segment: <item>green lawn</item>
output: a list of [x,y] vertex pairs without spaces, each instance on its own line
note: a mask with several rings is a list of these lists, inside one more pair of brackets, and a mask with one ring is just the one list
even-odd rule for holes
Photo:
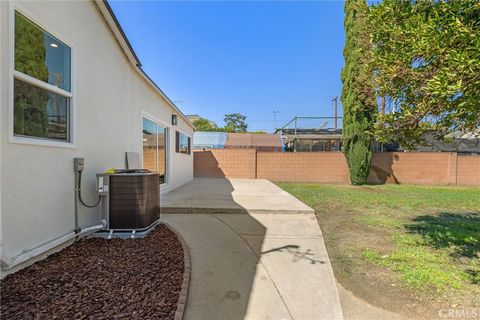
[[[366,263],[386,268],[398,274],[404,283],[414,290],[433,291],[442,294],[449,293],[457,296],[463,292],[470,296],[476,306],[480,292],[480,187],[436,187],[393,185],[366,186],[360,187],[333,185],[286,183],[278,183],[278,185],[316,210],[322,228],[322,216],[333,215],[337,212],[343,212],[353,224],[352,232],[358,237],[363,235],[364,239],[375,237],[372,241],[359,242],[358,247],[350,249],[360,251],[360,258]],[[365,246],[365,243],[375,243],[376,239],[379,243],[389,241],[389,246],[377,247],[373,245]]]

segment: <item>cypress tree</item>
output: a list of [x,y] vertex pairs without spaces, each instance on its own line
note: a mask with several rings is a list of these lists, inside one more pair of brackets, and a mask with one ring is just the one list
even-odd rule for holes
[[368,7],[365,0],[345,0],[345,16],[344,25],[346,36],[344,51],[344,57],[345,61],[341,76],[343,85],[341,98],[343,109],[343,151],[346,157],[349,169],[351,184],[356,185],[365,184],[370,170],[371,158],[371,136],[369,132],[373,124],[377,108],[371,71],[369,67],[369,62],[371,54],[371,42],[367,28],[368,18],[367,13]]

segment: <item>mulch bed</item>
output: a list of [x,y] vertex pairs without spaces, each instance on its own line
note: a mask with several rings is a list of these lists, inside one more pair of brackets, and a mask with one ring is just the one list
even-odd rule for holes
[[9,276],[2,280],[0,296],[1,308],[1,319],[174,319],[182,284],[184,267],[184,255],[181,243],[174,232],[164,225],[160,224],[146,238],[125,240],[92,238],[83,240],[35,264]]

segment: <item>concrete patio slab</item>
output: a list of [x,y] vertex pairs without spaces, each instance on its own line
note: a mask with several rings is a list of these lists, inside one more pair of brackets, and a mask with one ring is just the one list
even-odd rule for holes
[[272,213],[283,214],[306,213],[312,213],[315,211],[303,203],[268,180],[258,179],[233,179],[211,178],[195,178],[193,181],[165,195],[161,200],[162,212],[175,213]]
[[321,237],[322,234],[317,222],[316,216],[313,214],[295,214],[294,216],[286,214],[285,215],[267,214],[250,214],[255,219],[245,219],[240,215],[216,214],[216,216],[226,223],[238,233],[243,236],[250,235],[262,235],[270,237],[274,237],[279,236],[283,238],[293,237],[296,238],[302,238]]
[[[163,214],[161,219],[174,227],[182,236],[190,248],[192,263],[192,269],[189,292],[184,316],[184,320],[269,319],[292,319],[283,303],[272,281],[263,267],[258,266],[258,259],[247,244],[243,241],[226,225],[214,216],[206,214]],[[250,216],[242,214],[246,219]]]
[[343,319],[336,283],[320,230],[314,214],[216,214],[164,214],[160,218],[174,227],[182,236],[190,247],[192,258],[192,276],[185,314],[185,320],[246,319]]

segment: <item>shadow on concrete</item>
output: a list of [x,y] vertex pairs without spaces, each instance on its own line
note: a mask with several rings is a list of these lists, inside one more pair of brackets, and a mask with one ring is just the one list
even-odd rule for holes
[[228,179],[216,178],[196,178],[187,184],[169,193],[161,199],[161,211],[171,213],[207,213],[211,214],[218,213],[249,213],[246,209],[237,203],[233,198],[232,193],[234,189],[231,183]]
[[312,251],[312,249],[310,249],[302,250],[300,246],[298,245],[285,245],[285,246],[274,248],[260,253],[263,254],[261,255],[268,254],[274,252],[285,252],[292,256],[292,262],[297,262],[301,260],[305,260],[309,261],[310,264],[314,264],[319,263],[324,265],[325,261],[313,258],[315,255]]
[[[264,305],[257,305],[258,299],[250,299],[255,286],[255,291],[275,294],[273,284],[266,281],[258,281],[267,277],[262,268],[258,267],[258,260],[254,252],[260,252],[266,232],[266,228],[249,214],[241,214],[242,223],[253,229],[258,241],[248,245],[231,227],[213,214],[183,214],[186,213],[172,214],[164,210],[162,214],[162,220],[173,226],[182,236],[191,250],[192,270],[190,285],[184,319],[205,320],[243,319],[247,317],[247,313],[254,318],[262,318],[262,311],[282,310],[275,305],[282,302],[273,298],[261,301]],[[197,190],[201,192],[206,192],[204,206],[214,203],[236,204],[236,212],[240,210],[247,211],[237,205],[231,195],[234,189],[228,179],[212,179],[216,181],[210,185],[209,190]],[[185,209],[188,205],[189,198],[184,198]],[[201,183],[194,188],[203,188]],[[280,312],[278,318],[285,317]],[[189,213],[195,213],[194,207]],[[220,210],[225,214],[225,209]]]
[[191,248],[192,264],[191,286],[186,306],[185,319],[299,319],[342,319],[341,310],[335,280],[317,221],[312,209],[267,180],[206,178],[196,178],[188,184],[171,192],[163,198],[162,219],[177,229]]
[[399,184],[399,183],[393,172],[393,161],[399,159],[398,155],[392,152],[383,152],[379,153],[372,153],[372,160],[370,172],[367,181],[370,184],[384,184],[388,182],[393,183]]

